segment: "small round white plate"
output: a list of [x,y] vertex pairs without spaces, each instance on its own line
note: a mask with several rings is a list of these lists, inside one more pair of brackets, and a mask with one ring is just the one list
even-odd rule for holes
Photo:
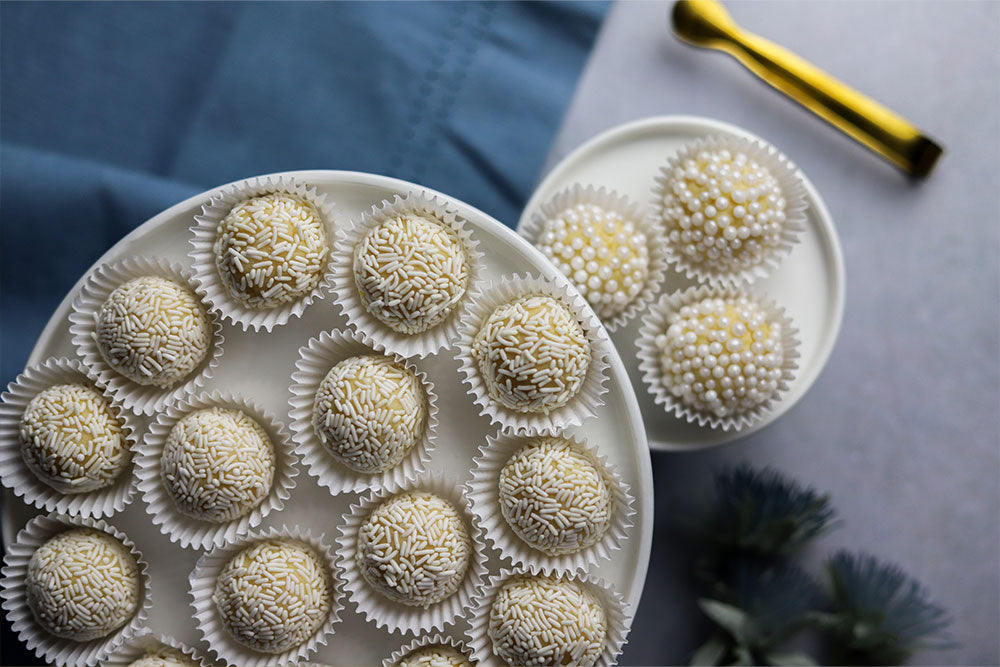
[[[649,560],[653,521],[653,495],[650,457],[638,405],[622,360],[611,350],[609,390],[597,415],[575,430],[599,448],[622,473],[636,500],[634,525],[621,550],[593,571],[610,582],[629,602],[629,619],[639,601]],[[244,393],[287,423],[290,378],[299,347],[321,331],[346,327],[346,322],[328,296],[310,306],[302,316],[269,332],[246,333],[231,324],[224,323],[225,349],[215,376],[206,384],[205,391],[220,389]],[[375,175],[338,171],[304,171],[284,173],[313,185],[335,203],[336,224],[344,224],[381,201],[414,190],[425,190],[448,201],[469,223],[486,256],[485,280],[520,271],[563,280],[541,253],[496,220],[455,199],[403,181]],[[135,540],[151,567],[153,608],[148,623],[153,630],[193,646],[204,648],[194,622],[188,594],[188,576],[202,552],[172,544],[152,523],[139,496],[126,509],[107,520]],[[442,472],[462,485],[470,476],[473,455],[494,429],[466,393],[452,349],[413,362],[428,374],[439,396],[439,433],[428,469]],[[190,266],[189,227],[200,208],[219,188],[186,200],[149,220],[115,245],[94,266],[129,255],[154,255]],[[376,665],[410,639],[378,629],[359,615],[349,601],[328,643],[309,658],[311,663],[333,665]],[[302,525],[323,533],[333,547],[340,518],[358,494],[331,496],[301,464],[296,486],[283,510],[269,515],[261,526]],[[51,356],[74,356],[68,331],[70,304],[83,284],[83,277],[58,307],[31,354],[29,365]],[[4,488],[3,533],[8,545],[30,517],[38,513]],[[463,640],[467,622],[460,620],[457,625],[447,626],[444,634]],[[499,572],[499,560],[491,554],[490,573]],[[151,420],[140,417],[144,429]]]
[[[639,371],[635,343],[641,315],[611,336],[628,370],[640,404],[650,447],[659,450],[692,450],[717,445],[749,435],[778,419],[806,393],[828,360],[839,331],[844,307],[845,285],[843,257],[834,224],[825,205],[808,178],[803,175],[808,204],[806,229],[789,255],[769,278],[754,282],[750,291],[767,295],[786,308],[799,332],[801,357],[795,379],[767,417],[749,429],[738,432],[699,427],[669,414],[652,400]],[[686,116],[663,116],[640,120],[613,128],[589,140],[564,158],[544,179],[533,194],[520,219],[519,228],[555,194],[576,183],[610,187],[649,210],[654,180],[660,167],[686,143],[711,134],[760,138],[740,128],[716,120]],[[695,284],[671,269],[660,294]]]

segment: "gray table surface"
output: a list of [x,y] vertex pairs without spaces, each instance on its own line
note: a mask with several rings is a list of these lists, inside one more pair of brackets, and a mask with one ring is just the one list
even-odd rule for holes
[[914,661],[925,664],[997,664],[1000,660],[1000,341],[1000,48],[1000,3],[809,2],[730,2],[731,13],[744,27],[776,41],[913,120],[945,145],[946,154],[927,183],[912,184],[888,165],[761,83],[728,56],[684,46],[667,32],[668,3],[619,2],[610,13],[549,158],[549,167],[582,141],[616,124],[655,114],[695,114],[735,123],[773,142],[804,170],[824,197],[837,224],[845,254],[848,290],[843,329],[827,368],[805,398],[777,423],[742,441],[707,452],[687,454],[653,453],[657,527],[645,593],[621,664],[685,663],[706,632],[696,607],[690,552],[676,541],[674,525],[720,464],[741,461],[773,466],[831,495],[844,524],[809,551],[806,560],[814,566],[836,548],[863,549],[901,564],[953,612],[958,649],[920,654]]

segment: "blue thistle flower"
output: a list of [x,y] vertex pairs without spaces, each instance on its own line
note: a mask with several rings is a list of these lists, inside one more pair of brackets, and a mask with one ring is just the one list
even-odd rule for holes
[[758,471],[743,463],[740,467],[726,469],[715,475],[716,503],[709,521],[709,539],[717,544],[722,551],[741,551],[767,556],[778,556],[790,554],[812,539],[836,526],[834,509],[830,505],[828,496],[819,494],[811,488],[803,487],[770,467]]
[[949,648],[955,645],[945,633],[952,620],[946,609],[930,600],[929,594],[921,583],[908,575],[895,564],[881,562],[875,557],[867,553],[853,554],[841,551],[829,559],[826,565],[832,596],[832,612],[827,623],[834,635],[835,662],[851,664],[894,665],[903,663],[916,652],[925,648]]

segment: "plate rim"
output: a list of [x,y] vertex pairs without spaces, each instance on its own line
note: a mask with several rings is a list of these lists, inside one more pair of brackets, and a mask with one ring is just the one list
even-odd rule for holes
[[[277,172],[239,179],[201,191],[152,216],[116,242],[85,271],[54,310],[32,349],[26,365],[33,365],[44,359],[44,352],[62,322],[66,321],[74,299],[92,271],[115,255],[128,252],[127,247],[154,228],[182,214],[184,210],[198,206],[220,190],[252,178],[292,177],[305,181],[338,181],[344,184],[403,190],[420,189],[433,196],[440,196],[457,207],[464,216],[469,211],[493,226],[491,230],[528,259],[542,275],[557,281],[564,281],[571,291],[576,289],[541,253],[512,229],[495,218],[455,197],[415,183],[383,175],[347,170],[310,169]],[[646,430],[636,396],[623,361],[614,345],[609,343],[608,357],[615,382],[624,382],[627,388],[622,391],[624,408],[628,419],[635,427],[634,453],[640,478],[636,498],[643,506],[637,542],[638,566],[632,574],[629,588],[633,595],[627,597],[630,617],[637,609],[643,593],[651,554],[655,507],[651,459]],[[9,510],[6,503],[1,503],[4,543],[11,544],[16,533],[8,520]]]
[[[772,143],[748,130],[727,122],[703,116],[666,114],[646,117],[619,124],[599,132],[563,156],[545,175],[536,187],[518,219],[517,229],[520,230],[531,214],[540,208],[545,193],[554,191],[553,184],[563,178],[564,174],[576,165],[591,159],[593,154],[610,145],[623,142],[642,133],[683,128],[701,133],[719,133],[744,137],[771,145]],[[792,409],[809,391],[827,364],[838,339],[843,320],[846,298],[846,273],[842,248],[832,216],[817,189],[798,164],[791,161],[803,183],[808,205],[815,213],[821,243],[832,262],[832,269],[829,276],[834,291],[828,312],[833,315],[829,333],[817,351],[816,358],[820,361],[801,379],[806,389],[783,405],[782,415]],[[701,451],[738,441],[778,421],[779,417],[769,420],[764,420],[743,431],[735,432],[718,430],[714,435],[699,441],[680,445],[661,440],[647,430],[646,438],[651,450],[659,451],[688,452]]]

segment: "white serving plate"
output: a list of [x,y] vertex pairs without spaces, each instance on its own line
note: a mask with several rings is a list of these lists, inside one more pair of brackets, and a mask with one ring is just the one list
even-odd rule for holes
[[[621,359],[611,350],[609,391],[597,415],[575,431],[597,445],[620,470],[637,502],[633,529],[615,558],[602,564],[593,571],[613,584],[629,603],[629,619],[638,604],[649,560],[653,521],[653,495],[650,457],[639,407]],[[215,376],[207,383],[206,390],[220,388],[244,393],[287,423],[290,378],[299,346],[321,331],[346,327],[346,322],[328,297],[311,305],[302,316],[268,333],[246,333],[228,323],[224,325],[225,350]],[[148,624],[153,632],[169,635],[192,646],[205,647],[195,626],[188,591],[188,577],[202,551],[179,548],[154,527],[139,496],[124,511],[109,518],[107,522],[125,531],[136,543],[151,566],[153,607]],[[439,437],[429,466],[463,483],[471,476],[472,457],[493,430],[467,394],[451,349],[414,362],[429,375],[439,396]],[[486,256],[485,280],[505,274],[528,272],[561,280],[561,276],[538,251],[502,224],[461,201],[434,192],[448,201],[468,220]],[[189,265],[189,230],[193,216],[214,190],[191,198],[159,214],[129,234],[98,260],[97,265],[129,255],[154,255]],[[344,223],[384,199],[422,187],[382,176],[342,171],[301,171],[285,173],[312,184],[336,203],[336,221]],[[316,664],[376,665],[413,637],[395,636],[364,621],[350,601],[328,644],[309,659]],[[340,518],[357,495],[331,496],[301,465],[296,486],[284,510],[268,516],[261,526],[300,525],[324,532],[333,547]],[[74,356],[68,331],[70,304],[84,282],[82,277],[56,310],[32,352],[29,365],[51,356]],[[38,513],[4,489],[3,535],[8,545],[30,517]],[[465,620],[446,628],[445,634],[464,640]],[[490,573],[499,571],[499,560],[491,554]],[[145,427],[151,420],[139,418]]]
[[[659,450],[688,451],[717,445],[750,435],[781,417],[807,392],[828,360],[838,334],[843,314],[845,291],[844,263],[839,241],[831,216],[811,182],[803,175],[808,205],[806,227],[795,247],[770,277],[753,282],[751,292],[768,295],[787,310],[799,332],[801,358],[796,376],[768,416],[750,428],[739,432],[697,426],[666,412],[662,406],[655,404],[639,372],[635,341],[641,322],[641,314],[611,336],[629,374],[638,398],[650,447]],[[541,182],[521,215],[519,229],[557,192],[576,183],[610,187],[639,204],[647,212],[650,208],[654,179],[660,167],[685,144],[700,137],[715,134],[761,139],[741,128],[715,120],[689,116],[663,116],[639,120],[615,127],[589,140],[564,158]],[[696,284],[670,268],[660,294]]]

